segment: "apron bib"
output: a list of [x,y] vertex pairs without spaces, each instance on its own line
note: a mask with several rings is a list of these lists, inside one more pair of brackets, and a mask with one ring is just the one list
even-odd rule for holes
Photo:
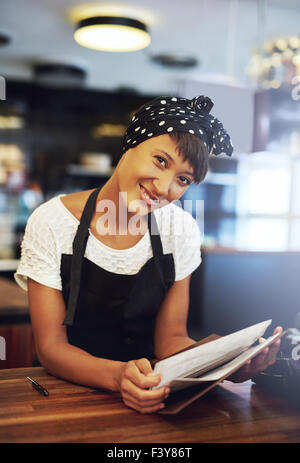
[[136,275],[123,275],[110,272],[98,266],[84,257],[89,231],[90,222],[93,216],[100,187],[92,192],[85,206],[73,243],[73,255],[61,254],[61,265],[62,292],[67,309],[66,316],[63,324],[67,326],[67,333],[69,342],[95,356],[113,360],[124,361],[145,357],[150,359],[154,358],[154,347],[153,340],[155,319],[160,305],[175,279],[175,268],[172,254],[163,254],[162,245],[155,218],[153,213],[148,214],[148,227],[152,246],[153,256],[143,266]]

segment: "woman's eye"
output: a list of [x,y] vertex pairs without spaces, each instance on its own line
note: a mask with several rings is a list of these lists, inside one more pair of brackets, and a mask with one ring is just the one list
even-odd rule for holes
[[155,156],[161,166],[165,167],[167,166],[167,162],[166,161],[163,157],[159,156]]
[[179,177],[180,180],[182,184],[186,185],[190,185],[192,183],[191,180],[185,177],[181,177],[183,176]]
[[[183,176],[179,176],[178,178],[181,185],[185,186],[189,186],[192,182],[193,181],[188,178]],[[160,156],[155,156],[159,164],[159,168],[160,167],[166,168],[168,165],[168,163],[166,159]]]

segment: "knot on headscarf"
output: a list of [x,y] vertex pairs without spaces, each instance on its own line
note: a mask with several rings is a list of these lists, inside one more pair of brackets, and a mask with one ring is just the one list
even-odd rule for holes
[[202,96],[197,96],[192,99],[191,102],[191,106],[196,112],[198,111],[203,112],[209,114],[214,104],[209,97],[208,97],[201,95]]
[[223,153],[231,157],[233,150],[233,146],[229,136],[222,124],[218,119],[210,114],[210,111],[214,105],[210,98],[205,96],[196,96],[191,100],[179,97],[162,97],[156,98],[142,106],[133,116],[125,134],[123,142],[123,152],[136,146],[147,139],[172,132],[185,132],[196,136],[202,140],[209,153],[216,155]]

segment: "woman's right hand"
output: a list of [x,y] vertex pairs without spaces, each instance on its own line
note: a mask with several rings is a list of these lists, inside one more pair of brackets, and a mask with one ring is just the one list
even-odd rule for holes
[[121,395],[125,405],[138,411],[141,413],[153,413],[165,407],[163,401],[168,397],[170,390],[168,386],[164,386],[154,390],[150,390],[149,388],[156,386],[161,382],[161,375],[154,375],[149,359],[141,358],[136,360],[132,360],[122,365],[118,382]]

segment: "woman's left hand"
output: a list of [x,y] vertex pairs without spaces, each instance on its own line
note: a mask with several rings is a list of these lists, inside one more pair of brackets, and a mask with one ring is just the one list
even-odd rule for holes
[[[251,360],[250,360],[232,375],[228,380],[235,382],[242,382],[252,378],[260,372],[264,370],[269,366],[275,363],[278,350],[280,346],[280,338],[279,338],[261,352]],[[273,335],[283,332],[283,327],[279,326],[275,328]],[[258,343],[261,343],[266,339],[260,338]]]

